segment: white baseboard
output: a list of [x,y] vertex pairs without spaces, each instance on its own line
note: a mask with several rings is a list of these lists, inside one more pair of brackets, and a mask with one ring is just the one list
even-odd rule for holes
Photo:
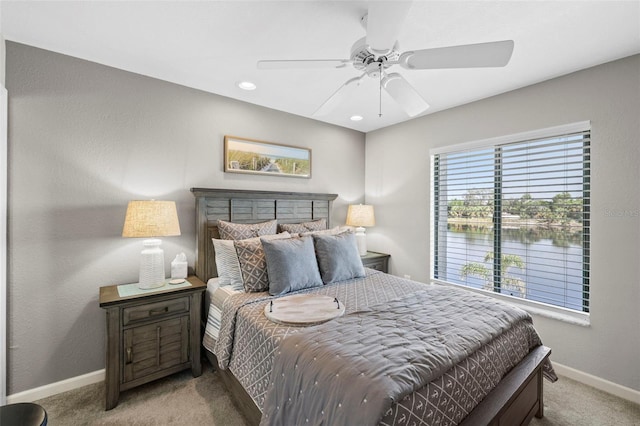
[[557,374],[561,375],[608,393],[635,403],[640,404],[640,391],[635,390],[606,380],[596,376],[565,366],[554,361],[553,366]]
[[[54,395],[88,385],[104,381],[105,377],[105,369],[97,371],[40,387],[7,396],[7,403],[31,402]],[[557,374],[564,376],[603,391],[638,404],[640,404],[640,391],[629,388],[555,362],[552,363]]]
[[105,377],[105,370],[104,369],[78,376],[32,389],[7,396],[7,403],[31,402],[84,386],[104,381]]

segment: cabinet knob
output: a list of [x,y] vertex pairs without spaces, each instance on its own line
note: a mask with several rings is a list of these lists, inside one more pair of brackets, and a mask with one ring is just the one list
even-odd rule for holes
[[131,364],[132,362],[132,348],[130,347],[129,346],[126,350],[126,364]]

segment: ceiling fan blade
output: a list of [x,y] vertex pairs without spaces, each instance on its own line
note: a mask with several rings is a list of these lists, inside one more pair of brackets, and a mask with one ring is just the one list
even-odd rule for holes
[[464,45],[427,49],[415,51],[408,51],[401,54],[398,63],[403,67],[409,69],[433,69],[456,68],[497,67],[503,67],[508,63],[512,55],[514,44],[513,40],[505,40],[503,41]]
[[298,68],[296,69],[319,68],[339,68],[343,67],[347,64],[351,63],[351,61],[346,59],[330,59],[326,60],[261,60],[257,62],[257,69],[291,69]]
[[414,88],[405,80],[403,76],[397,73],[392,73],[384,76],[381,82],[382,86],[389,94],[405,111],[411,118],[425,111],[429,106],[428,104]]
[[335,92],[314,112],[313,116],[321,116],[325,115],[329,113],[339,104],[346,98],[353,93],[358,86],[359,86],[361,81],[366,74],[366,72],[360,76],[351,79],[346,82]]
[[384,54],[393,48],[412,3],[411,1],[372,1],[369,6],[367,16],[367,43],[372,50],[376,53]]

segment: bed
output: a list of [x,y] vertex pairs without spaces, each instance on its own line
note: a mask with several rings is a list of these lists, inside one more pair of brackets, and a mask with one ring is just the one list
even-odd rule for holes
[[[340,228],[331,225],[331,210],[336,194],[321,194],[193,188],[196,205],[197,246],[196,275],[208,284],[204,340],[205,355],[216,368],[250,423],[255,424],[422,424],[511,425],[528,423],[533,416],[543,417],[542,378],[556,379],[549,361],[550,349],[543,346],[527,314],[487,297],[480,297],[460,289],[418,283],[365,268],[355,276],[325,283],[325,273],[331,276],[329,267],[324,268],[322,285],[292,289],[272,296],[268,291],[245,292],[241,286],[220,285],[212,240],[220,241],[219,224],[261,224],[274,221],[281,225],[313,224],[322,223],[324,232],[311,231],[314,243],[348,240]],[[346,315],[311,328],[275,323],[264,316],[265,305],[288,294],[329,295],[345,304]],[[285,241],[263,241],[265,247],[282,247]]]

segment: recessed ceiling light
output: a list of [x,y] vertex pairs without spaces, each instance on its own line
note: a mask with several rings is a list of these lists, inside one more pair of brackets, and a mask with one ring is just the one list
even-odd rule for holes
[[251,90],[255,90],[257,86],[253,83],[249,81],[241,81],[237,83],[237,85],[238,87],[244,90],[251,91]]
[[358,115],[354,115],[350,117],[350,120],[355,121],[360,121],[364,118],[362,116]]

